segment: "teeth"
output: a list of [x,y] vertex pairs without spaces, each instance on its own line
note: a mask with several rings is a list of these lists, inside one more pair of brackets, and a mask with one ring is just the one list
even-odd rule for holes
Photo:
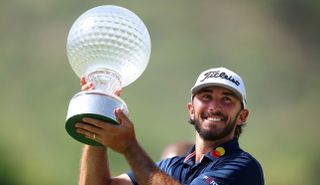
[[217,122],[222,121],[222,119],[220,118],[216,118],[208,117],[207,120]]

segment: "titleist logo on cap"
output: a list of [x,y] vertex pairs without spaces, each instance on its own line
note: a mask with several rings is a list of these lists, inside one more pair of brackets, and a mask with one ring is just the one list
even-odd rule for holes
[[236,85],[239,86],[240,84],[241,83],[237,80],[231,75],[226,74],[225,72],[215,71],[210,71],[204,74],[204,78],[201,80],[199,81],[202,82],[206,80],[206,79],[215,78],[220,78],[231,81],[232,82]]

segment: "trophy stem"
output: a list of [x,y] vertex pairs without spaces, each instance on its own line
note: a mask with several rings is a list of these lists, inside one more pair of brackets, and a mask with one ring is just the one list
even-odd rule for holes
[[107,94],[113,95],[116,89],[122,88],[121,87],[121,80],[120,75],[116,72],[112,70],[108,69],[101,68],[87,74],[87,81],[88,83],[93,82],[96,90],[101,91]]

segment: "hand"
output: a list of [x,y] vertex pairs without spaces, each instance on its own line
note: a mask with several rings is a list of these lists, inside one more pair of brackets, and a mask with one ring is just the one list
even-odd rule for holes
[[86,78],[85,80],[85,76],[81,76],[80,78],[80,82],[81,90],[83,91],[94,90],[95,88],[93,82],[87,83]]
[[83,123],[77,123],[75,126],[77,132],[85,136],[86,138],[93,139],[98,142],[107,147],[109,147],[115,151],[124,154],[129,148],[137,145],[137,141],[135,135],[133,123],[129,119],[121,109],[117,108],[114,112],[118,122],[121,124],[117,125],[111,124],[96,119],[88,118],[83,118]]
[[[94,84],[93,82],[87,83],[86,78],[85,80],[85,76],[81,76],[80,78],[80,82],[81,90],[83,91],[94,90],[95,88]],[[117,88],[119,89],[115,89],[114,93],[116,96],[120,96],[121,92],[121,88]]]

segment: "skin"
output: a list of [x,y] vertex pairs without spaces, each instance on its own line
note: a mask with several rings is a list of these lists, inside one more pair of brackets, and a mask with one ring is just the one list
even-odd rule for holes
[[[110,148],[124,156],[132,170],[139,184],[144,185],[150,184],[151,185],[165,184],[170,185],[176,185],[180,184],[171,177],[159,170],[151,159],[139,144],[136,138],[133,124],[129,118],[120,109],[116,109],[114,112],[117,119],[120,124],[116,125],[109,124],[101,121],[85,117],[82,121],[87,124],[79,123],[75,125],[78,133],[83,134],[86,138],[94,139],[106,147],[97,147],[86,145],[84,146],[80,163],[80,172],[79,185],[100,185],[104,184],[111,185],[128,185],[132,184],[130,178],[125,174],[115,177],[111,177],[109,167],[107,153],[107,149]],[[221,87],[210,87],[197,93],[188,105],[189,116],[191,120],[197,120],[200,127],[203,131],[219,135],[228,125],[233,124],[231,132],[218,139],[212,140],[208,140],[196,131],[196,161],[201,161],[204,155],[215,147],[234,138],[234,134],[235,126],[244,123],[249,113],[247,109],[241,109],[241,101],[230,91]],[[89,90],[94,89],[94,85],[85,81],[83,76],[79,82],[83,90]],[[120,89],[115,91],[115,95],[120,95]],[[220,120],[224,116],[227,120]],[[216,114],[219,111],[223,116]]]
[[230,124],[234,124],[230,133],[220,138],[218,137],[213,140],[209,140],[205,138],[197,132],[196,135],[196,161],[199,162],[207,152],[211,151],[213,148],[233,139],[236,126],[244,124],[248,116],[249,112],[247,109],[242,109],[240,100],[234,93],[227,89],[222,87],[208,87],[197,92],[193,99],[193,101],[188,104],[189,115],[191,120],[196,120],[200,123],[199,127],[205,132],[210,132],[212,135],[217,136],[227,128]]

